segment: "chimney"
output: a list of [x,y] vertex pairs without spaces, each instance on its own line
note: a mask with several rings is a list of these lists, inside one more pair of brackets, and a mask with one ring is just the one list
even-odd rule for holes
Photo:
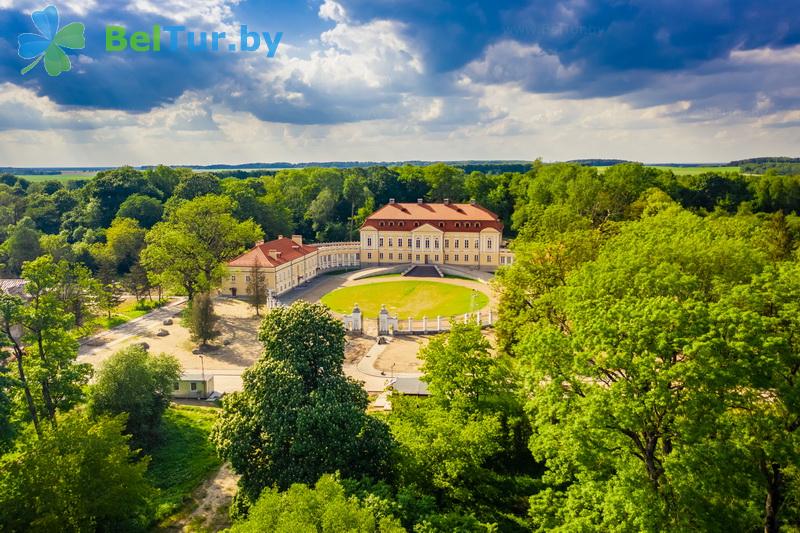
[[258,241],[255,244],[255,246],[259,246],[264,244],[265,241],[263,239]]
[[291,238],[293,242],[294,242],[298,245],[302,245],[303,243],[303,239],[302,235],[297,235],[295,234],[294,236],[293,234]]
[[279,258],[281,254],[277,250],[273,249],[270,249],[268,252],[269,257],[273,259],[277,259]]
[[395,203],[395,198],[391,198],[390,197],[389,202],[390,205],[394,205],[396,202]]
[[417,200],[417,204],[421,205],[423,204],[423,200],[422,198],[418,198]]
[[469,203],[474,206],[475,204],[476,206],[476,201],[475,199],[471,199]]
[[445,198],[443,202],[445,206],[450,204],[450,202],[449,198]]
[[277,238],[278,239],[282,239],[285,237],[281,234],[279,234]]

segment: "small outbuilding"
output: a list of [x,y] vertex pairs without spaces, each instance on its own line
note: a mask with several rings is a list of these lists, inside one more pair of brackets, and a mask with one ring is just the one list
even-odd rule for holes
[[182,399],[206,399],[213,393],[214,387],[214,379],[213,375],[207,375],[192,373],[183,373],[179,381],[175,384],[172,397]]

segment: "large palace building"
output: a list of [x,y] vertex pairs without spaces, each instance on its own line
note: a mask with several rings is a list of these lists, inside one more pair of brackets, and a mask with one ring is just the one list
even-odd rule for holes
[[391,201],[367,218],[360,231],[361,263],[367,265],[420,264],[447,265],[493,271],[511,260],[512,254],[502,246],[502,236],[503,224],[494,213],[474,203],[465,204],[451,203],[446,200],[442,203],[426,203],[419,199],[417,203],[398,203]]
[[446,200],[442,203],[399,203],[392,201],[368,217],[360,229],[360,241],[316,244],[304,244],[301,236],[283,237],[267,242],[260,242],[253,248],[228,263],[228,274],[220,289],[225,293],[234,296],[246,296],[256,285],[252,277],[258,275],[263,283],[257,284],[276,294],[281,294],[313,278],[318,274],[326,271],[373,266],[434,265],[493,271],[500,266],[513,263],[513,253],[503,246],[502,237],[503,224],[494,213],[474,203],[465,204],[451,203]]

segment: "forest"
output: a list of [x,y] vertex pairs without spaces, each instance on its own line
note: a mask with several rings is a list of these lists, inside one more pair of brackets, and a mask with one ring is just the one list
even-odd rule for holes
[[[145,474],[177,370],[172,359],[126,350],[89,385],[91,370],[75,361],[81,325],[112,307],[120,293],[204,295],[219,284],[227,260],[262,238],[299,232],[311,242],[353,240],[364,217],[389,200],[475,201],[500,215],[517,261],[499,270],[493,282],[500,296],[500,319],[490,339],[466,324],[432,341],[421,353],[430,398],[395,397],[390,414],[367,414],[367,394],[342,372],[344,331],[322,306],[302,303],[267,313],[258,331],[264,354],[244,375],[244,390],[225,397],[210,436],[215,450],[242,476],[232,510],[233,531],[746,531],[800,531],[800,181],[800,175],[719,173],[679,175],[633,163],[618,164],[601,173],[576,163],[536,164],[525,172],[482,173],[441,164],[396,167],[284,169],[267,176],[242,179],[162,166],[142,171],[126,167],[104,171],[85,184],[30,183],[10,175],[0,175],[0,262],[5,278],[24,278],[30,300],[0,296],[0,327],[6,355],[0,373],[0,530],[144,531],[153,525],[152,487]],[[117,382],[138,384],[119,398]]]

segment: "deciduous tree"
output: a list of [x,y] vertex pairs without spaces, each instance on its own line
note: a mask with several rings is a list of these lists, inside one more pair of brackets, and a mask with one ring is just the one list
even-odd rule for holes
[[339,471],[345,477],[370,476],[383,479],[389,472],[389,457],[393,444],[386,425],[365,413],[368,397],[359,384],[344,376],[342,369],[344,354],[344,330],[341,322],[331,316],[325,306],[298,302],[288,307],[271,310],[264,319],[258,336],[265,349],[263,355],[244,375],[243,391],[225,396],[223,403],[224,410],[211,435],[220,453],[242,476],[240,483],[244,497],[254,501],[264,488],[275,486],[284,490],[294,483],[313,483],[323,474]]
[[178,382],[181,372],[180,364],[176,358],[165,354],[151,355],[142,346],[134,345],[117,352],[106,360],[99,369],[96,380],[89,393],[92,412],[96,415],[103,414],[112,415],[127,414],[125,429],[132,437],[133,447],[149,448],[158,441],[161,418],[170,403],[174,384]]

